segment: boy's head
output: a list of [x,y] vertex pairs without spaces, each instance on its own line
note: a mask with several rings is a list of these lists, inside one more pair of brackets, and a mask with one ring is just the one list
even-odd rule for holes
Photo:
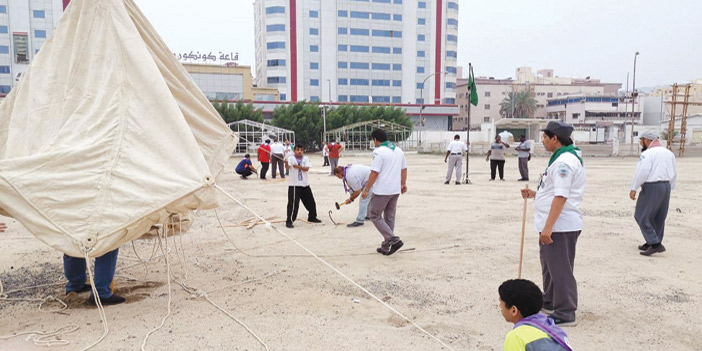
[[250,154],[247,153],[247,155],[246,153],[244,157],[247,159],[251,158],[250,157]]
[[340,166],[337,166],[334,170],[334,174],[337,178],[342,179],[343,179],[344,167]]
[[302,157],[304,153],[304,146],[301,144],[296,144],[294,149],[294,153],[296,157]]
[[536,314],[541,310],[543,303],[543,296],[541,291],[538,286],[529,280],[519,279],[514,279],[503,282],[498,289],[501,312],[507,322],[515,323],[524,318]]
[[384,130],[380,129],[377,129],[373,131],[371,135],[376,146],[378,146],[384,142],[388,140],[387,134]]

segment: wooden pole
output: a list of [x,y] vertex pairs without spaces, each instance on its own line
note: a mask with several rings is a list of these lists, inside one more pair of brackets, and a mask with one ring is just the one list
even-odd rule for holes
[[[521,279],[522,272],[523,254],[524,243],[525,233],[525,227],[526,219],[527,205],[528,197],[524,197],[523,215],[521,233],[520,255],[519,258],[518,279]],[[525,190],[529,190],[528,183],[525,187]]]

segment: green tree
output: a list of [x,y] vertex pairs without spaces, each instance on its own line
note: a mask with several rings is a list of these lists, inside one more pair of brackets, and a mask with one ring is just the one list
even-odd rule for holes
[[537,109],[537,102],[528,90],[523,91],[513,92],[509,92],[500,104],[500,115],[504,118],[531,118]]
[[273,113],[272,124],[278,127],[295,131],[296,143],[304,145],[306,150],[310,151],[317,150],[321,144],[321,137],[323,126],[320,109],[318,104],[309,104],[303,101],[294,104],[282,105],[276,108]]
[[233,104],[223,100],[224,101],[216,101],[212,104],[226,123],[230,123],[246,119],[249,120],[259,122],[263,122],[263,114],[262,110],[256,110],[252,103],[245,104],[243,101],[239,101]]

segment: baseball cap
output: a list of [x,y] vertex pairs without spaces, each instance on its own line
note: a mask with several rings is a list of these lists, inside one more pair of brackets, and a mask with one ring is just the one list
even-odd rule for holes
[[545,129],[540,130],[543,131],[547,131],[559,137],[566,138],[570,138],[574,128],[570,125],[564,122],[560,121],[550,121]]

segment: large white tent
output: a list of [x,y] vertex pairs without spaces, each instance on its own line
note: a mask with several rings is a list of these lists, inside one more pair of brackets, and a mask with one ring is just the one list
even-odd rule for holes
[[70,256],[83,257],[86,252],[92,257],[97,257],[141,236],[157,223],[163,223],[172,214],[217,207],[213,186],[236,144],[237,139],[143,15],[132,0],[73,0],[50,39],[46,42],[22,80],[0,106],[0,213],[16,218],[40,240]]

